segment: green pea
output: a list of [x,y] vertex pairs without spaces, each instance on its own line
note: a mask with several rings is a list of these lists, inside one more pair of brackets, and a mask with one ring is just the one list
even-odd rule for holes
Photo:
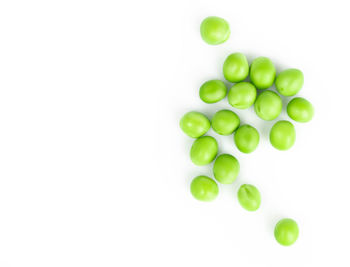
[[272,86],[275,80],[276,72],[275,66],[274,65],[270,59],[266,57],[259,57],[255,59],[254,59],[250,67],[250,78],[253,84],[259,89],[266,89]]
[[283,71],[277,76],[275,84],[276,86],[277,91],[282,95],[287,96],[292,96],[296,94],[300,91],[302,87],[304,82],[304,78],[303,74],[300,70],[296,69],[288,69]]
[[202,201],[211,201],[215,199],[218,196],[219,190],[217,183],[212,179],[206,176],[197,176],[192,180],[190,188],[192,194],[195,199]]
[[217,142],[213,137],[209,136],[202,136],[195,140],[191,147],[190,156],[193,163],[199,166],[200,166],[208,164],[214,160],[217,154],[218,150],[218,146]]
[[227,154],[223,154],[219,156],[218,156],[214,163],[213,170],[214,176],[216,180],[223,184],[229,184],[233,183],[236,179],[238,175],[240,168],[240,167],[239,163],[237,159],[231,155]]
[[213,16],[209,17],[208,17],[203,20],[200,26],[200,31],[202,39],[207,43],[211,45],[217,45],[223,43],[229,38],[230,34],[230,28],[228,22],[222,18]]
[[238,199],[241,206],[248,211],[255,211],[260,207],[261,199],[260,193],[258,189],[254,186],[249,184],[244,184],[239,188],[238,193]]
[[288,103],[287,108],[287,113],[291,119],[292,119],[298,122],[309,122],[313,117],[314,113],[314,109],[311,103],[307,100],[303,98],[299,97],[293,99]]
[[226,96],[227,90],[226,86],[223,81],[217,80],[212,80],[205,82],[200,88],[199,94],[202,101],[209,104],[211,103],[215,103],[221,100]]
[[221,110],[217,112],[213,115],[212,122],[212,126],[214,131],[221,135],[229,135],[233,133],[238,127],[240,123],[240,120],[237,114],[232,111],[228,110]]
[[293,219],[285,218],[286,219],[281,219],[276,225],[274,231],[274,236],[278,243],[284,246],[289,246],[293,244],[297,239],[299,235],[299,229],[297,224]]
[[276,93],[272,91],[268,90],[266,90],[259,95],[256,100],[254,107],[256,113],[261,119],[269,121],[272,120],[276,119],[280,114],[282,110],[282,101],[280,96]]
[[259,143],[260,138],[259,133],[255,128],[249,125],[244,125],[240,127],[239,127],[235,133],[234,137],[234,141],[237,147],[241,152],[246,153],[250,153],[254,151],[257,147]]
[[236,108],[241,109],[246,109],[253,105],[256,99],[257,93],[256,89],[254,85],[248,82],[239,82],[241,83],[236,83],[230,90],[228,94],[228,101],[230,105]]
[[249,65],[246,56],[241,53],[233,53],[228,56],[225,61],[223,67],[223,72],[225,79],[229,81],[230,82],[240,82],[242,81],[248,76],[249,72]]
[[197,138],[205,134],[210,128],[210,122],[208,118],[204,115],[201,113],[193,111],[187,113],[181,118],[180,123],[180,127],[183,131],[185,133],[189,136],[193,138]]
[[279,150],[287,150],[291,148],[295,142],[296,136],[294,125],[288,121],[282,120],[277,122],[273,125],[273,126],[270,131],[270,141],[273,146],[274,147]]

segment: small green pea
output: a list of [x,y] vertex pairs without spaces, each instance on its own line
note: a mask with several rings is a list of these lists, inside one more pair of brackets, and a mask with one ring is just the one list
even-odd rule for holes
[[241,152],[246,153],[250,153],[254,151],[257,147],[259,143],[260,138],[259,133],[255,128],[249,125],[243,125],[236,130],[234,137],[234,141],[237,147]]
[[272,91],[268,90],[266,90],[259,95],[256,100],[254,107],[256,113],[261,119],[269,121],[272,120],[276,119],[280,114],[282,110],[282,101],[280,96],[276,93]]
[[314,113],[314,109],[311,103],[307,100],[303,98],[299,97],[293,99],[288,103],[287,108],[287,113],[291,119],[292,119],[298,122],[309,122],[313,117]]
[[195,138],[197,138],[205,134],[210,128],[210,122],[208,118],[204,115],[201,113],[194,111],[192,111],[187,113],[181,118],[180,123],[180,127],[183,131],[185,133],[190,137]]
[[254,85],[248,82],[241,82],[234,85],[233,85],[228,94],[228,101],[230,105],[236,108],[241,109],[246,109],[253,105],[256,99],[257,93],[256,89]]
[[202,101],[209,104],[214,103],[215,103],[221,100],[226,96],[227,90],[226,86],[223,81],[217,80],[212,80],[205,82],[200,88],[199,94]]
[[273,146],[274,147],[279,150],[287,150],[291,148],[295,142],[296,136],[294,125],[288,121],[282,120],[277,122],[273,125],[273,126],[270,131],[270,141]]
[[255,59],[254,59],[250,67],[250,78],[252,82],[256,87],[258,89],[266,89],[272,86],[275,80],[276,72],[275,66],[274,65],[270,59],[266,57],[259,57]]
[[293,244],[297,239],[299,235],[299,229],[297,224],[293,219],[285,218],[286,219],[281,219],[276,225],[274,231],[274,236],[278,243],[284,246],[289,246]]
[[218,150],[218,146],[217,142],[213,137],[209,136],[202,136],[195,140],[191,147],[190,156],[191,159],[194,164],[200,166],[208,164],[214,160],[217,154]]
[[255,211],[260,207],[261,199],[260,193],[258,189],[254,186],[249,184],[244,184],[239,188],[238,193],[238,199],[241,206],[248,211]]
[[227,154],[223,154],[219,156],[218,156],[214,163],[213,170],[214,176],[216,180],[223,184],[229,184],[233,183],[236,179],[238,175],[240,168],[240,167],[239,163],[237,159],[231,155]]
[[249,65],[247,59],[245,55],[241,53],[233,53],[228,56],[225,61],[223,67],[223,72],[225,79],[229,81],[230,82],[240,82],[242,81],[248,76],[249,72]]
[[214,200],[218,195],[219,191],[219,189],[217,183],[212,179],[206,176],[197,176],[192,180],[190,188],[192,194],[195,199],[202,201],[206,201],[206,202]]
[[229,135],[233,133],[238,127],[240,123],[240,120],[237,114],[230,110],[221,110],[217,112],[213,115],[212,122],[212,127],[214,131],[221,135]]
[[300,70],[296,69],[288,69],[283,71],[277,76],[275,84],[276,88],[279,93],[284,96],[292,96],[296,94],[300,91],[302,87],[304,82],[304,78],[303,74]]
[[211,45],[217,45],[223,43],[229,38],[230,34],[230,28],[228,23],[225,19],[218,17],[214,16],[210,16],[210,17],[205,18],[202,22],[200,26],[200,31],[202,39],[207,43]]

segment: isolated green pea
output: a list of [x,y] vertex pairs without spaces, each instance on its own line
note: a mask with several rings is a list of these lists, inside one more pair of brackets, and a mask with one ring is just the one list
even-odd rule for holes
[[272,91],[268,90],[266,90],[259,95],[256,100],[254,107],[256,113],[261,119],[269,121],[272,120],[276,119],[280,114],[282,110],[282,101],[280,96],[276,93]]
[[242,81],[248,76],[249,72],[249,65],[246,56],[241,53],[233,53],[228,56],[225,61],[223,67],[223,72],[225,79],[229,81],[230,82],[240,82]]
[[223,81],[217,80],[212,80],[205,82],[200,88],[199,94],[202,101],[209,104],[211,103],[215,103],[221,100],[226,96],[227,90],[226,86]]
[[229,135],[233,133],[238,127],[240,123],[240,120],[237,114],[230,110],[221,110],[217,112],[213,115],[212,122],[212,127],[214,131],[221,135]]
[[246,153],[250,153],[254,151],[257,147],[259,143],[260,135],[259,137],[259,132],[253,127],[249,125],[243,125],[236,130],[234,137],[234,141],[237,147],[241,152]]
[[260,193],[258,189],[254,186],[249,184],[244,184],[239,188],[238,193],[238,199],[241,206],[245,209],[249,211],[255,211],[260,207],[261,199]]
[[206,176],[197,176],[192,180],[190,188],[192,194],[195,199],[202,201],[211,201],[215,199],[218,196],[219,190],[217,183],[212,179]]
[[288,103],[287,108],[287,113],[291,119],[292,119],[298,122],[309,122],[313,117],[314,113],[314,109],[311,103],[307,100],[303,98],[299,97],[293,99]]
[[218,150],[218,146],[217,142],[213,137],[209,136],[202,136],[195,140],[191,147],[190,156],[193,163],[199,166],[208,164],[214,160],[217,154]]
[[213,16],[209,17],[208,17],[203,20],[200,26],[200,31],[202,39],[207,43],[211,45],[217,45],[223,43],[229,38],[230,34],[230,28],[228,22],[222,18]]
[[192,111],[187,113],[181,118],[180,123],[180,127],[183,131],[185,133],[189,136],[193,138],[197,138],[205,134],[210,128],[210,122],[208,118],[204,115],[201,113],[194,111]]
[[236,83],[230,90],[228,94],[228,101],[230,105],[236,108],[241,109],[246,109],[253,105],[256,99],[257,93],[256,89],[254,85],[248,82],[239,82],[241,83]]
[[293,219],[285,218],[286,219],[281,219],[276,225],[274,231],[274,236],[278,243],[284,246],[289,246],[293,244],[297,239],[299,235],[299,229],[297,224]]
[[279,150],[287,150],[291,148],[295,142],[296,136],[294,125],[288,121],[282,120],[277,122],[273,125],[273,126],[270,131],[270,141],[273,146],[274,147]]
[[298,93],[302,87],[304,82],[304,78],[303,74],[300,70],[296,69],[288,69],[283,71],[277,76],[275,84],[276,86],[277,91],[282,95],[287,96],[292,96]]
[[223,154],[219,156],[218,156],[214,163],[213,170],[214,176],[216,180],[223,184],[229,184],[233,183],[236,179],[238,175],[240,168],[240,167],[239,163],[237,159],[231,155],[227,154]]
[[250,67],[250,78],[253,84],[259,89],[266,89],[272,86],[275,80],[276,72],[275,66],[274,65],[270,59],[266,57],[259,57],[255,59],[254,59]]

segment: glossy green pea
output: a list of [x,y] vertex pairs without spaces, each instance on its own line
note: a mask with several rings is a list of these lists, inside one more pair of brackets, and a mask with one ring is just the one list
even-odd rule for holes
[[226,96],[227,90],[226,86],[223,81],[217,80],[212,80],[205,82],[200,88],[199,93],[201,100],[208,104],[215,103],[221,100]]
[[296,94],[300,91],[302,87],[304,82],[304,78],[303,74],[300,70],[296,69],[288,69],[283,71],[277,76],[275,84],[276,86],[277,91],[282,95],[287,96],[292,96]]
[[256,99],[257,93],[256,89],[254,85],[248,82],[241,82],[234,85],[233,86],[230,90],[228,94],[228,101],[230,105],[236,108],[241,109],[246,109],[253,105]]
[[243,125],[236,130],[234,137],[234,141],[237,147],[241,152],[246,153],[250,153],[254,151],[257,147],[259,143],[260,138],[259,133],[255,128],[249,125]]
[[275,66],[274,65],[270,59],[266,57],[259,57],[255,59],[254,59],[252,63],[251,62],[250,73],[250,78],[253,84],[259,89],[266,89],[272,86],[275,80],[276,72]]
[[299,97],[293,99],[288,103],[287,108],[287,113],[291,119],[292,119],[298,122],[309,122],[313,117],[314,113],[314,109],[311,103],[307,100],[303,98]]
[[233,133],[238,127],[240,123],[240,120],[237,114],[232,111],[228,110],[221,110],[217,112],[213,115],[212,122],[212,127],[214,131],[221,135],[229,135]]
[[249,65],[246,56],[241,53],[233,53],[228,56],[225,61],[223,67],[223,72],[225,79],[229,81],[230,82],[240,82],[242,81],[248,76],[249,72]]
[[203,136],[196,139],[192,145],[190,153],[190,157],[193,163],[199,166],[205,165],[208,164],[214,160],[217,154],[218,150],[218,146],[217,142],[213,137],[209,136]]
[[294,125],[288,121],[282,120],[283,121],[279,121],[274,124],[270,131],[270,141],[273,146],[274,147],[279,150],[287,150],[291,148],[295,142],[296,136]]
[[193,111],[187,113],[181,118],[180,123],[180,127],[183,131],[185,133],[189,136],[193,138],[197,138],[205,134],[210,128],[210,122],[208,118],[204,115],[201,113]]
[[219,189],[217,183],[212,179],[206,176],[197,176],[192,180],[190,188],[192,194],[195,199],[202,201],[206,201],[206,202],[214,200],[218,195],[219,191]]
[[259,95],[256,100],[254,107],[256,113],[261,119],[269,121],[272,120],[276,119],[280,114],[282,110],[282,101],[280,96],[276,93],[272,91],[266,90]]
[[292,219],[287,218],[280,220],[276,225],[274,231],[274,236],[278,243],[284,246],[289,246],[293,244],[297,239],[299,235],[299,229],[297,223]]
[[239,189],[237,194],[239,202],[242,207],[248,211],[255,211],[260,207],[261,199],[260,193],[258,189],[255,186],[247,184],[243,184]]
[[217,45],[223,43],[229,38],[230,34],[230,28],[228,22],[222,18],[213,16],[209,17],[208,17],[203,20],[200,26],[200,31],[202,39],[207,43],[211,45]]
[[223,184],[229,184],[233,183],[236,179],[238,175],[240,168],[240,167],[239,163],[237,159],[231,155],[227,154],[223,154],[219,156],[218,156],[214,163],[213,170],[214,176],[216,180]]

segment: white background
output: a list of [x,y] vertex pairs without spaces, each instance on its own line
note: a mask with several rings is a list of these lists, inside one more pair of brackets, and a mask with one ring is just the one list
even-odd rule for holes
[[[80,1],[76,0],[36,1],[2,0],[0,4],[0,267],[36,266],[100,266],[248,266],[349,266],[349,203],[349,148],[349,81],[349,18],[347,1],[218,1]],[[277,151],[268,143],[268,132],[273,122],[265,122],[257,118],[253,110],[237,111],[243,122],[254,125],[261,133],[261,143],[254,153],[245,156],[235,148],[232,137],[220,137],[211,131],[210,135],[218,138],[221,152],[234,154],[241,162],[241,173],[233,185],[220,186],[220,195],[213,203],[202,203],[193,199],[189,192],[190,179],[201,174],[212,176],[211,166],[195,167],[188,157],[192,141],[178,127],[179,120],[186,111],[197,110],[211,116],[220,108],[230,108],[226,99],[215,105],[204,104],[198,97],[198,89],[204,81],[215,78],[223,79],[221,68],[226,55],[237,51],[245,53],[250,61],[256,56],[268,56],[275,62],[278,70],[293,67],[304,71],[305,83],[299,94],[313,102],[316,113],[312,123],[296,124],[297,140],[293,148],[286,152]],[[199,30],[201,20],[210,15],[223,16],[231,25],[231,37],[224,45],[210,46],[201,41]],[[300,228],[300,237],[292,247],[282,247],[274,240],[273,229],[276,222],[283,217],[295,218]],[[262,195],[262,206],[257,212],[249,213],[240,207],[236,198],[237,188],[244,183],[256,184]],[[287,118],[285,112],[278,119]]]

